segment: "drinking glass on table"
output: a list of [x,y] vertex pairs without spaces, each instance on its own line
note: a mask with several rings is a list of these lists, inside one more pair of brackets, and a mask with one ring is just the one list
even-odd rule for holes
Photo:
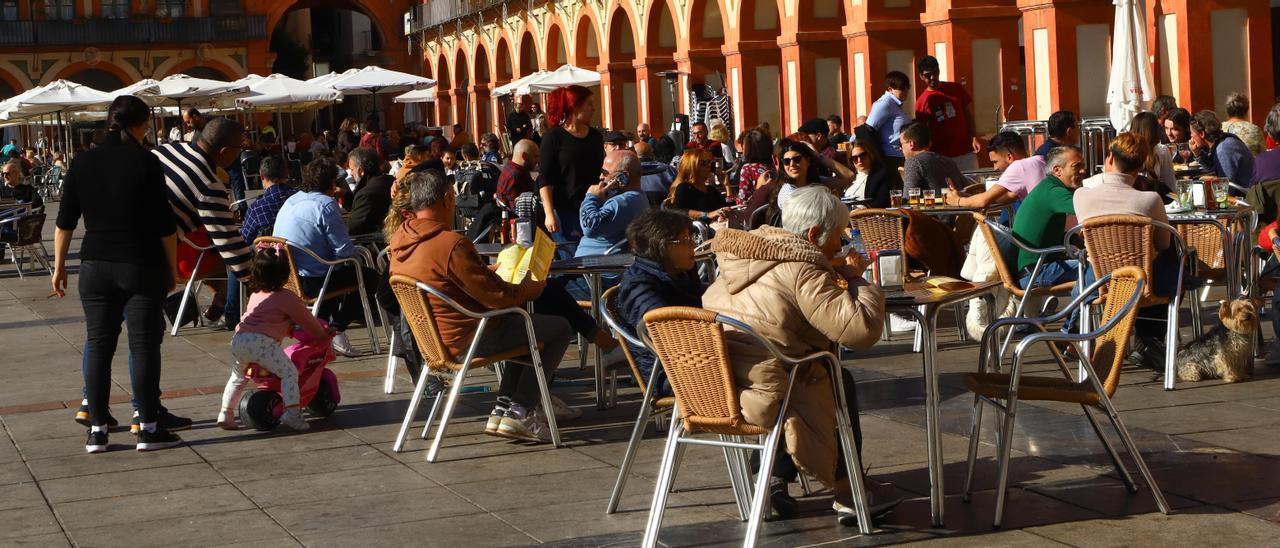
[[1181,143],[1177,145],[1178,147],[1178,151],[1185,164],[1186,163],[1189,163],[1192,156],[1192,152],[1189,144],[1185,143]]
[[921,189],[917,188],[913,188],[908,191],[908,205],[915,207],[917,207],[920,205],[921,195]]
[[1180,206],[1184,209],[1191,209],[1193,206],[1193,191],[1192,193],[1193,183],[1191,179],[1181,179],[1177,181],[1178,191],[1178,198]]
[[1228,198],[1229,183],[1224,179],[1216,182],[1213,186],[1214,201],[1218,208],[1220,209],[1229,207]]
[[902,206],[902,199],[903,195],[901,190],[890,190],[890,206],[896,208]]
[[936,191],[933,189],[924,189],[923,192],[923,198],[922,203],[924,207],[931,207],[935,205]]

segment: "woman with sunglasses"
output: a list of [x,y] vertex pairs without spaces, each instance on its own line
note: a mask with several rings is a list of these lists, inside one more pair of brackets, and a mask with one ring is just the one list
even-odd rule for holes
[[[779,144],[778,157],[780,168],[778,180],[781,184],[777,191],[776,206],[781,209],[792,192],[811,184],[819,184],[827,187],[839,196],[852,183],[855,176],[854,172],[844,165],[817,154],[811,146],[799,140],[788,140]],[[820,171],[832,172],[835,176],[823,176]]]
[[725,196],[719,189],[709,186],[708,182],[712,177],[713,159],[711,153],[703,149],[687,149],[681,157],[676,178],[671,187],[667,198],[664,202],[664,208],[686,212],[691,219],[707,223],[727,220],[730,210]]
[[881,157],[875,147],[865,140],[859,139],[853,142],[849,149],[849,157],[856,171],[854,181],[844,193],[844,198],[856,201],[865,201],[865,207],[876,208],[886,208],[890,206],[890,191],[894,188],[902,189],[902,182],[897,170],[888,165]]

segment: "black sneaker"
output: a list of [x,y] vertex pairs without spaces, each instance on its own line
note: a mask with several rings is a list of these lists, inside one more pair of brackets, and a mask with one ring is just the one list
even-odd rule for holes
[[[174,415],[166,409],[162,408],[157,420],[157,427],[172,431],[180,431],[190,429],[193,423],[192,419]],[[141,429],[140,416],[135,410],[133,417],[130,430],[132,434],[137,435]]]
[[108,433],[105,431],[101,431],[95,432],[90,429],[86,443],[85,448],[88,453],[98,453],[107,451],[108,447]]
[[794,518],[798,512],[798,504],[795,498],[790,495],[787,482],[777,477],[770,478],[768,497],[769,495],[770,506],[777,518],[785,520]]
[[138,434],[136,447],[138,451],[150,451],[164,449],[176,446],[182,443],[181,438],[165,429],[158,426],[155,431],[151,431],[141,430]]
[[[78,409],[75,415],[75,422],[83,426],[88,427],[92,426],[90,420],[90,415],[87,405],[82,404]],[[108,413],[106,423],[109,428],[114,428],[119,425],[118,421]]]

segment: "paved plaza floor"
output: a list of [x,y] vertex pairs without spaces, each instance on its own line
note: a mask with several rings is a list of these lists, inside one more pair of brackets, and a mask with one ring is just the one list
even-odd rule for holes
[[[300,434],[220,431],[213,423],[230,362],[228,333],[190,327],[163,344],[165,405],[196,422],[179,448],[138,454],[127,431],[111,434],[111,452],[85,455],[84,429],[71,421],[81,388],[80,359],[85,336],[73,262],[68,298],[49,300],[49,277],[40,273],[19,281],[11,263],[0,268],[0,546],[374,546],[378,545],[485,546],[545,544],[568,546],[629,546],[639,544],[663,441],[650,426],[617,515],[603,513],[641,396],[624,382],[616,409],[595,411],[588,370],[567,359],[554,392],[585,412],[582,419],[562,425],[565,448],[510,443],[481,433],[492,394],[466,394],[437,463],[425,463],[427,442],[413,436],[402,454],[390,450],[412,388],[402,366],[393,395],[381,392],[385,355],[335,361],[343,401],[336,414]],[[1004,529],[991,528],[995,496],[994,434],[989,430],[982,436],[973,502],[961,501],[971,404],[960,377],[976,369],[977,349],[944,328],[940,358],[946,489],[946,527],[930,528],[920,356],[905,341],[882,343],[866,354],[845,356],[858,384],[864,442],[863,461],[872,477],[895,484],[908,498],[868,536],[835,524],[827,497],[803,497],[801,518],[765,523],[760,543],[779,546],[911,544],[994,546],[1263,546],[1280,544],[1280,368],[1259,367],[1255,379],[1235,385],[1203,381],[1164,392],[1147,371],[1126,368],[1115,401],[1174,511],[1161,516],[1145,484],[1136,494],[1127,493],[1078,407],[1027,402],[1019,408]],[[660,543],[672,546],[736,545],[743,533],[719,450],[690,448],[670,499]],[[127,367],[120,357],[113,372],[113,411],[121,420],[129,417]],[[368,349],[366,331],[351,329],[357,346]],[[1029,370],[1051,373],[1055,366],[1041,358]]]

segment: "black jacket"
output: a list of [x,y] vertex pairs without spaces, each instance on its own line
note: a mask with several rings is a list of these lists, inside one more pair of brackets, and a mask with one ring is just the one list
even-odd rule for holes
[[888,164],[881,162],[868,176],[863,197],[870,201],[868,208],[890,208],[890,190],[895,189],[902,189],[903,184],[897,170]]
[[351,203],[350,212],[347,222],[349,234],[358,235],[380,233],[386,216],[390,208],[391,202],[390,192],[394,177],[384,174],[380,174],[367,179],[358,184]]
[[[669,276],[661,265],[650,260],[637,257],[632,265],[623,274],[618,290],[618,321],[633,334],[638,333],[638,326],[643,325],[643,317],[648,311],[667,306],[680,306],[701,307],[704,288],[694,269],[674,279]],[[649,350],[628,344],[629,349],[644,377],[650,382],[655,382],[653,372],[655,357]],[[657,380],[662,384],[654,389],[659,396],[670,396],[672,392],[669,384],[659,370]]]

